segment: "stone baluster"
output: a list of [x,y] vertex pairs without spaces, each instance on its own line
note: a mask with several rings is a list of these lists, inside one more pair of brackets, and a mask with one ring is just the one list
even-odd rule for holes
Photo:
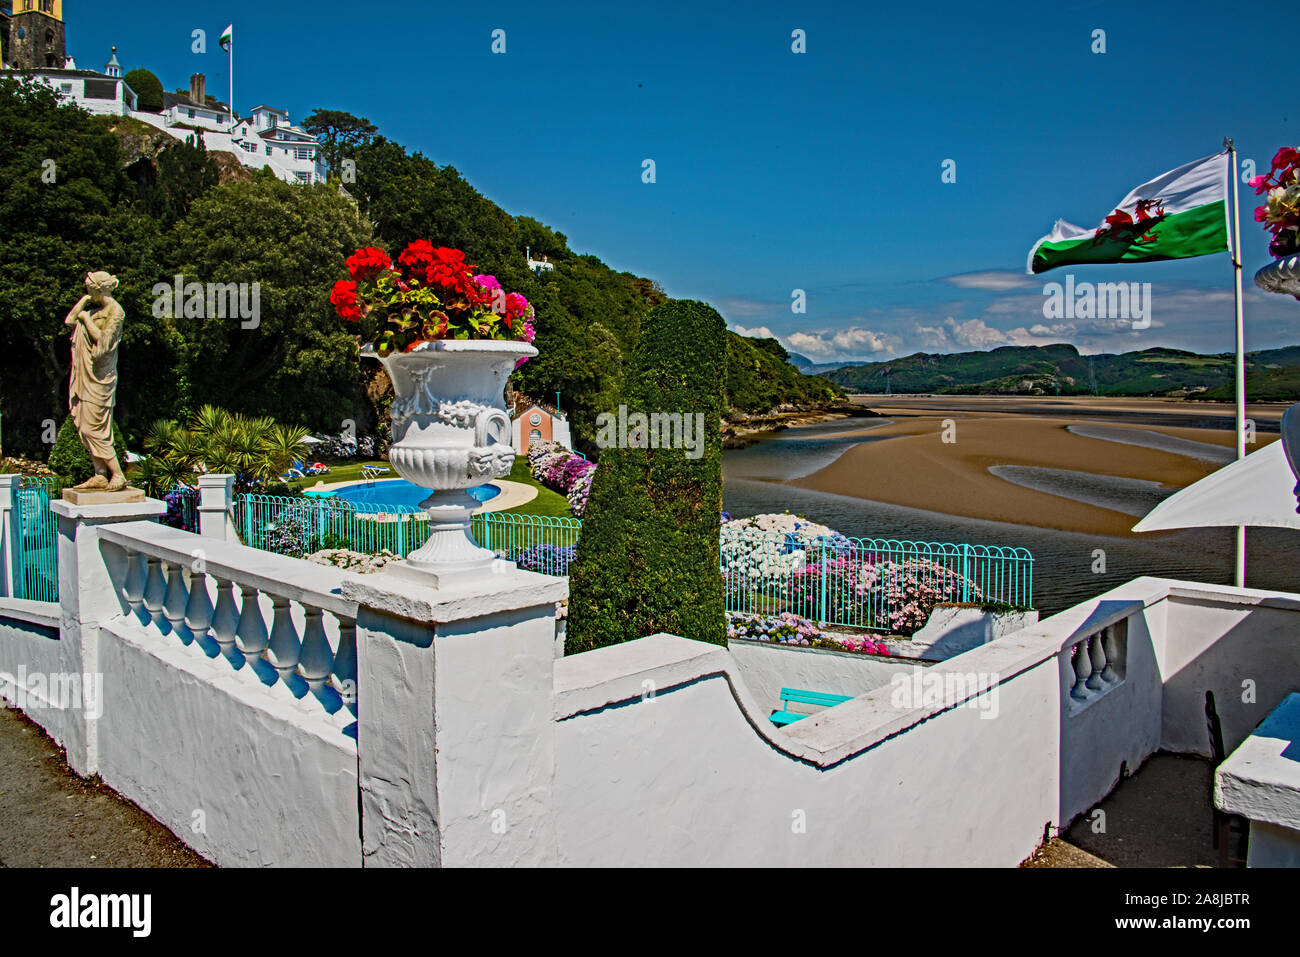
[[214,609],[207,588],[207,576],[205,572],[191,571],[189,593],[183,621],[197,644],[207,653],[213,648],[213,643],[209,635],[209,629],[214,617]]
[[237,668],[242,665],[242,657],[235,646],[236,636],[240,621],[240,615],[233,596],[234,583],[228,579],[216,578],[217,600],[211,623],[212,636],[221,650],[221,654]]
[[290,599],[279,596],[271,596],[273,608],[273,623],[266,651],[266,658],[279,674],[281,679],[286,685],[290,684],[301,654],[301,643],[292,619]]
[[1104,690],[1105,684],[1102,678],[1102,674],[1106,665],[1106,655],[1102,643],[1102,635],[1098,633],[1091,636],[1085,641],[1091,665],[1091,672],[1085,684],[1090,690],[1097,691]]
[[142,600],[143,606],[147,611],[152,624],[165,634],[170,631],[170,626],[162,613],[167,583],[163,575],[162,560],[154,556],[147,556],[147,578]]
[[163,613],[176,635],[182,643],[187,645],[193,642],[194,637],[185,622],[185,610],[188,598],[183,575],[183,566],[178,563],[166,562],[168,583],[165,594]]
[[1086,684],[1092,672],[1092,666],[1091,659],[1087,651],[1087,643],[1086,639],[1072,646],[1072,663],[1076,678],[1070,692],[1071,697],[1078,701],[1085,701],[1091,696]]
[[268,633],[258,600],[259,594],[257,589],[249,585],[242,585],[242,604],[236,634],[236,646],[250,666],[255,666],[268,644]]
[[1119,645],[1116,626],[1110,626],[1103,631],[1102,643],[1106,658],[1106,664],[1101,676],[1103,680],[1109,683],[1116,683],[1122,679],[1115,666],[1119,661]]
[[144,595],[146,583],[147,567],[142,552],[125,549],[126,571],[123,592],[133,617],[142,624],[150,623],[150,614],[144,606]]
[[330,675],[334,661],[334,654],[329,645],[323,626],[323,614],[321,609],[304,605],[304,627],[297,667],[298,674],[305,680],[312,694],[319,697]]
[[355,717],[357,710],[357,668],[356,623],[353,619],[339,618],[339,638],[337,650],[334,657],[333,685],[340,696],[344,705]]

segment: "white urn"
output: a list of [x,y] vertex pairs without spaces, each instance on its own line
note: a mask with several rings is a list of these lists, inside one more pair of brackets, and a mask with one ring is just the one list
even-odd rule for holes
[[520,358],[538,355],[536,348],[524,342],[496,340],[449,340],[424,343],[409,352],[395,352],[381,358],[367,345],[361,354],[382,361],[396,393],[391,409],[392,439],[387,457],[399,476],[432,493],[419,504],[429,513],[429,539],[403,561],[385,567],[401,574],[414,572],[434,585],[480,576],[494,566],[495,553],[478,545],[473,535],[471,515],[480,504],[467,490],[510,474],[515,455],[511,442],[511,422],[505,410],[503,393],[506,381]]

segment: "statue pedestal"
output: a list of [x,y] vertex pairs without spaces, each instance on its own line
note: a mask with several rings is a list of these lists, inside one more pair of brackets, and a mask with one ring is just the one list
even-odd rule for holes
[[124,504],[144,502],[146,498],[144,491],[138,488],[128,486],[127,488],[118,491],[65,489],[62,493],[62,499],[70,504],[84,506],[89,505]]

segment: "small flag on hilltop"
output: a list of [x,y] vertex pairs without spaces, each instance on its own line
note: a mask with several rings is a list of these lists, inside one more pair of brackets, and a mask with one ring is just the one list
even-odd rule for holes
[[1230,159],[1226,150],[1171,170],[1131,191],[1097,229],[1085,229],[1059,219],[1051,233],[1038,241],[1029,252],[1028,273],[1035,274],[1066,265],[1127,263],[1195,257],[1229,250],[1227,189]]
[[225,29],[219,40],[219,44],[222,50],[230,51],[233,40],[233,23]]

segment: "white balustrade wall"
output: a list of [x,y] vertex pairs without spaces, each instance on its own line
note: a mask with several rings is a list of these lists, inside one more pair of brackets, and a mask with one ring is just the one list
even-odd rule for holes
[[[903,662],[846,663],[843,691],[857,697],[779,730],[768,719],[780,687],[828,682],[839,656],[765,647],[730,650],[664,635],[556,660],[554,610],[568,583],[502,566],[471,586],[437,590],[396,573],[360,576],[228,542],[219,481],[208,510],[218,532],[200,537],[155,524],[163,503],[79,507],[58,501],[60,605],[0,599],[0,696],[18,702],[61,743],[78,774],[97,774],[218,864],[367,866],[714,864],[1015,865],[1049,832],[1088,810],[1157,749],[1208,753],[1203,694],[1215,692],[1229,749],[1300,682],[1300,597],[1143,578],[1009,635],[924,668]],[[100,698],[55,708],[31,699],[32,673],[99,676]]]

